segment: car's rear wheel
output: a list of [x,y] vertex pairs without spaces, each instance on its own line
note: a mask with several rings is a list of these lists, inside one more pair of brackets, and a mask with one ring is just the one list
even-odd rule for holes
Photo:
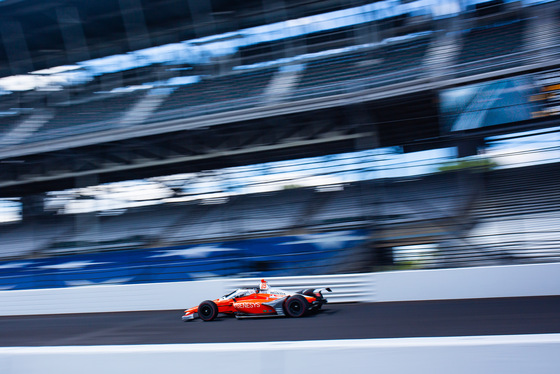
[[204,321],[211,321],[215,319],[217,317],[218,313],[218,308],[216,304],[212,301],[210,300],[206,300],[201,303],[198,308],[198,314],[200,318]]
[[303,296],[299,295],[293,295],[287,299],[284,306],[285,312],[288,316],[297,318],[303,316],[306,312],[309,305],[307,301]]
[[[321,292],[315,293],[315,289],[306,289],[299,292],[303,295],[313,297],[318,301],[322,301],[323,299]],[[321,302],[317,304],[313,306],[313,308],[308,311],[310,312],[315,312],[319,311],[322,307],[322,303]]]

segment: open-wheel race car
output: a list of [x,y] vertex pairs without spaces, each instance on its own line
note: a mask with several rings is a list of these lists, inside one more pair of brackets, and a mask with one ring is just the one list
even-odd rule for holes
[[266,281],[261,280],[259,287],[251,288],[240,288],[218,299],[202,301],[198,306],[187,309],[182,318],[183,321],[188,321],[199,318],[205,321],[212,321],[220,314],[233,315],[237,318],[260,317],[287,316],[290,317],[301,317],[308,313],[319,311],[328,300],[321,295],[323,291],[331,292],[331,288],[311,289],[307,289],[294,293],[278,289],[271,289]]

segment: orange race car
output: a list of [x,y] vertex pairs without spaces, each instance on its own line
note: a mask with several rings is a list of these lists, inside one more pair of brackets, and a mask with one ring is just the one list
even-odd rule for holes
[[310,312],[318,311],[328,301],[322,296],[322,291],[332,292],[330,288],[314,289],[308,289],[294,293],[277,289],[271,289],[266,281],[261,280],[259,287],[253,288],[240,288],[218,299],[204,301],[197,306],[186,310],[181,320],[186,321],[192,320],[198,317],[204,321],[212,321],[221,313],[228,315],[233,315],[237,318],[254,317],[268,317],[279,316],[300,317]]

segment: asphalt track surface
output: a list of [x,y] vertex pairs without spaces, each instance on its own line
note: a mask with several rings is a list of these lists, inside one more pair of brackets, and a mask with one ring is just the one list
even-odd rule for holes
[[198,320],[181,322],[182,311],[125,312],[111,313],[0,317],[0,346],[39,346],[153,344],[187,343],[245,342],[351,339],[413,337],[490,335],[560,333],[560,296],[546,297],[506,298],[488,299],[349,304],[327,304],[320,313],[296,319],[290,318],[236,319],[232,317],[222,317],[208,323]]

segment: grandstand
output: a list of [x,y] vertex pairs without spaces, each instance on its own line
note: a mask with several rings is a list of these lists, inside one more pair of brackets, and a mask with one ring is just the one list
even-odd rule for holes
[[[106,3],[106,15],[78,4],[57,10],[67,50],[55,55],[44,48],[57,38],[45,24],[32,31],[30,20],[43,10],[17,8],[10,2],[0,4],[10,20],[11,37],[5,37],[0,59],[11,67],[0,72],[0,197],[21,199],[21,220],[0,223],[0,289],[60,287],[97,283],[134,283],[185,280],[232,275],[268,276],[352,272],[406,268],[433,268],[559,261],[557,216],[560,206],[558,180],[558,142],[535,140],[538,135],[558,138],[556,97],[560,84],[558,2],[466,2],[464,8],[442,12],[420,2],[305,1],[285,1],[283,8],[250,1],[230,10],[228,2],[209,0],[210,14],[201,9],[174,13],[175,0],[161,4],[167,19],[156,19],[149,4],[134,10],[145,15],[145,27],[134,28]],[[130,180],[140,197],[114,197],[113,185]],[[13,47],[19,39],[40,38],[38,29],[45,33],[43,42],[34,40],[21,55]],[[98,37],[88,19],[97,15],[109,28]],[[164,196],[152,197],[141,180],[157,183]],[[32,85],[24,88],[9,84],[15,74]],[[67,14],[86,15],[80,23],[66,22]],[[510,139],[509,148],[495,152],[496,143]],[[428,159],[423,152],[447,154]],[[78,264],[63,275],[64,264]]]

